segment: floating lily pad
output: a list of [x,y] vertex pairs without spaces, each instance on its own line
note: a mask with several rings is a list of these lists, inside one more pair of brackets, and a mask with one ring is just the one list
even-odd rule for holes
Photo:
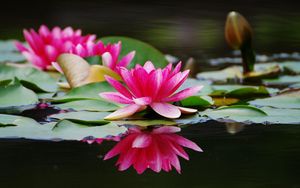
[[143,120],[130,120],[118,121],[114,121],[112,122],[118,125],[133,125],[143,127],[151,126],[162,125],[176,125],[177,123],[175,121],[167,119],[155,119],[157,120],[150,119],[147,119]]
[[214,96],[222,96],[238,98],[243,98],[262,97],[268,96],[276,93],[280,90],[272,88],[267,88],[263,86],[257,86],[237,85],[212,85],[213,92],[209,95]]
[[55,123],[55,122],[42,125],[32,119],[24,117],[19,116],[7,115],[0,114],[0,138],[21,138],[43,140],[77,140],[81,140],[87,137],[104,138],[108,136],[118,136],[118,135],[126,132],[128,130],[124,127],[120,127],[115,124],[110,124],[99,126],[88,126],[80,124],[65,120]]
[[255,70],[254,72],[250,72],[245,75],[244,75],[242,71],[243,71],[242,66],[231,66],[219,71],[212,71],[204,72],[197,74],[197,78],[203,80],[210,80],[215,82],[216,83],[225,83],[232,82],[239,83],[243,80],[259,80],[263,78],[268,78],[273,77],[279,75],[280,71],[280,67],[276,64],[271,64],[267,66],[262,66],[258,64],[259,65],[255,65]]
[[60,120],[68,120],[76,123],[85,124],[96,124],[101,125],[109,123],[108,121],[104,120],[104,117],[108,115],[110,113],[104,112],[95,112],[82,111],[78,112],[71,112],[56,114],[50,116],[48,117]]
[[58,103],[69,102],[71,101],[87,99],[101,99],[99,95],[100,92],[115,91],[107,82],[102,82],[100,83],[93,83],[85,85],[80,87],[74,88],[67,93],[65,95],[53,98],[53,101],[51,102]]
[[198,74],[197,73],[197,78],[201,80],[210,80],[215,82],[226,83],[229,79],[232,80],[241,80],[243,77],[242,71],[242,67],[240,66],[232,66],[227,68],[226,68],[222,70],[216,71],[202,72]]
[[14,43],[16,42],[13,40],[7,40],[5,41],[0,41],[0,62],[24,62],[26,60],[24,56],[20,53],[17,50]]
[[5,113],[18,113],[23,111],[27,109],[33,108],[39,101],[37,95],[32,91],[22,86],[18,80],[14,80],[16,81],[12,84],[4,86],[0,86],[0,112]]
[[112,36],[108,37],[101,38],[101,39],[105,44],[110,43],[116,43],[120,41],[122,42],[121,58],[127,54],[132,51],[136,51],[136,54],[129,67],[130,68],[134,67],[134,65],[139,64],[144,64],[145,62],[150,60],[157,67],[165,67],[168,63],[163,53],[162,53],[154,47],[146,43],[136,39],[126,37],[118,36]]
[[23,85],[35,91],[42,92],[54,92],[58,89],[57,88],[56,80],[46,73],[31,67],[17,67],[4,64],[0,64],[0,81],[7,80],[13,80],[15,77],[19,79]]
[[100,111],[98,112],[107,111],[113,111],[118,109],[119,107],[118,105],[108,102],[100,100],[80,100],[76,101],[73,101],[65,103],[59,104],[57,104],[53,105],[61,109],[72,109],[78,111],[86,110],[87,111]]
[[288,71],[289,72],[296,74],[300,74],[300,62],[286,62],[282,63],[279,63],[279,64],[282,68],[283,69]]
[[286,86],[294,84],[300,83],[300,75],[292,76],[286,75],[284,76],[280,76],[279,78],[269,79],[264,79],[263,82],[265,85],[279,85]]
[[[296,108],[300,109],[300,91],[295,91],[297,92],[290,92],[279,95],[273,97],[262,99],[258,99],[248,102],[252,105],[259,106],[267,106],[277,108]],[[282,110],[283,111],[286,109]],[[300,114],[299,115],[300,117]]]
[[31,139],[48,140],[52,138],[51,134],[51,130],[55,124],[51,125],[50,124],[42,125],[40,124],[34,120],[30,118],[20,116],[8,115],[0,114],[0,124],[9,125],[13,125],[15,126],[0,127],[0,138],[26,138]]
[[202,112],[199,112],[201,116],[206,116],[214,120],[225,122],[251,122],[253,118],[260,117],[264,117],[268,115],[263,111],[258,108],[252,107],[254,106],[242,105],[234,105],[232,106],[221,107],[219,108],[214,110],[210,109],[208,109]]
[[100,138],[104,138],[110,136],[117,136],[121,134],[126,132],[127,130],[125,127],[116,125],[117,124],[111,123],[100,126],[88,126],[72,122],[67,120],[62,120],[64,121],[60,121],[58,124],[57,123],[53,129],[53,137],[58,139],[69,140],[81,140],[87,137]]
[[217,109],[213,110],[214,109],[208,109],[200,113],[201,116],[206,116],[214,120],[222,122],[237,122],[249,124],[253,123],[268,124],[300,124],[300,109],[279,109],[267,107],[260,108],[256,108],[252,106],[240,105],[235,105],[227,107],[221,107]]
[[210,106],[214,104],[214,102],[210,96],[192,96],[190,97],[189,97],[181,101],[182,106],[186,107],[190,107],[205,108]]

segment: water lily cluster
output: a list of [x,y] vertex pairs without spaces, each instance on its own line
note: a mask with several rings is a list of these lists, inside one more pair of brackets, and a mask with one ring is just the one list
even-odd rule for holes
[[[29,48],[17,41],[16,46],[25,57],[37,67],[44,70],[49,69],[52,65],[61,72],[66,72],[66,76],[71,86],[75,87],[95,81],[101,81],[103,78],[97,78],[97,72],[103,71],[103,68],[96,66],[91,66],[80,59],[97,55],[102,57],[103,66],[107,67],[118,75],[111,77],[112,74],[105,76],[106,79],[118,92],[108,92],[100,93],[101,97],[110,101],[127,105],[107,116],[106,119],[113,120],[128,117],[149,107],[162,116],[168,118],[178,118],[183,113],[194,113],[198,110],[173,105],[172,103],[176,102],[193,95],[200,91],[202,86],[188,88],[178,92],[177,91],[187,78],[190,70],[181,72],[181,62],[173,69],[171,64],[163,68],[155,68],[152,62],[148,61],[142,66],[138,64],[134,68],[130,70],[126,68],[135,56],[135,51],[131,52],[121,59],[119,57],[121,49],[121,43],[104,45],[102,41],[96,41],[96,35],[82,35],[81,29],[75,30],[70,27],[63,29],[55,26],[52,30],[42,24],[37,33],[34,29],[24,30],[24,36],[29,46]],[[55,62],[66,53],[73,54],[71,65],[64,67],[72,72],[66,70]],[[77,67],[78,62],[84,63],[82,67]],[[75,79],[68,78],[75,75]],[[104,74],[110,72],[104,70]],[[121,80],[123,84],[117,80]]]
[[101,56],[104,65],[117,72],[119,66],[126,66],[130,63],[134,56],[135,52],[131,52],[125,56],[119,61],[119,57],[121,49],[121,43],[111,44],[104,45],[102,41],[96,41],[97,36],[93,34],[83,35],[80,29],[75,30],[71,27],[67,27],[63,29],[59,27],[55,27],[51,29],[44,25],[42,25],[37,32],[33,29],[23,31],[25,39],[28,45],[28,47],[20,42],[16,42],[16,47],[27,59],[30,62],[36,67],[42,70],[47,70],[52,68],[52,65],[54,65],[56,69],[60,70],[59,66],[56,63],[57,58],[64,53],[69,53],[77,55],[84,58],[95,56]]
[[[135,56],[135,50],[120,58],[121,47],[121,42],[106,45],[101,41],[96,41],[96,35],[90,34],[83,36],[81,30],[75,30],[70,27],[62,29],[58,27],[51,29],[43,25],[37,31],[32,29],[28,30],[24,30],[24,36],[28,46],[20,42],[16,42],[17,49],[37,68],[46,71],[54,68],[63,74],[66,78],[70,87],[73,88],[94,82],[106,81],[117,91],[98,93],[102,98],[109,101],[122,104],[122,107],[105,117],[106,120],[114,120],[127,118],[141,111],[148,109],[166,118],[178,118],[183,114],[196,113],[197,109],[183,107],[175,103],[180,101],[197,93],[201,90],[203,86],[192,87],[179,90],[189,75],[189,70],[181,71],[182,62],[174,66],[170,63],[165,68],[156,68],[151,61],[141,62],[131,69],[127,68]],[[156,172],[165,171],[171,171],[173,167],[180,173],[181,169],[178,155],[179,156],[189,161],[189,155],[184,151],[183,146],[199,152],[203,151],[193,142],[181,136],[174,134],[181,130],[179,127],[167,126],[157,128],[149,129],[129,128],[127,133],[122,140],[121,136],[112,137],[107,139],[101,138],[88,138],[81,140],[88,143],[96,143],[100,144],[105,140],[112,140],[118,142],[113,149],[106,154],[104,159],[106,160],[119,155],[119,159],[117,165],[121,171],[126,170],[132,165],[140,175],[147,169],[151,169]],[[90,65],[84,58],[98,56],[102,58],[102,65]]]

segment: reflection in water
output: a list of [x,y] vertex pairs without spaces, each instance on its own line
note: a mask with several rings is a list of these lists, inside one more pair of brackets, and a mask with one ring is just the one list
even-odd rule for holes
[[129,128],[128,134],[121,140],[105,155],[104,160],[112,158],[118,155],[120,156],[116,164],[119,170],[123,171],[127,169],[131,166],[140,174],[144,172],[148,168],[156,172],[163,170],[167,172],[171,171],[173,166],[179,174],[181,170],[180,162],[178,156],[179,156],[189,161],[189,155],[184,151],[183,146],[199,152],[202,152],[201,148],[195,143],[183,137],[176,134],[182,130],[178,127],[170,126],[165,126],[157,128],[149,129]]
[[233,135],[237,133],[242,131],[244,129],[245,125],[245,124],[237,122],[227,122],[226,124],[225,122],[227,132]]

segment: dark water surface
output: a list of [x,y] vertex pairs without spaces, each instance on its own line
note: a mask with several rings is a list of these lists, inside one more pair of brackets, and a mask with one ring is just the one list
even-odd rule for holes
[[101,145],[76,142],[53,142],[18,140],[0,140],[0,155],[0,187],[43,187],[47,188],[60,187],[143,187],[188,187],[193,188],[203,187],[207,188],[224,187],[240,187],[247,188],[262,187],[295,188],[300,187],[299,179],[300,169],[299,159],[300,155],[299,149],[300,127],[288,125],[284,126],[273,126],[253,125],[245,127],[244,130],[234,135],[227,133],[225,125],[212,122],[203,125],[193,126],[183,129],[182,135],[196,142],[204,150],[203,154],[189,150],[190,161],[181,160],[182,168],[181,176],[174,170],[168,174],[164,172],[157,174],[149,170],[140,176],[132,169],[119,173],[114,165],[116,159],[102,161],[103,155],[113,146],[114,142],[105,142]]
[[[212,122],[183,128],[182,135],[195,142],[203,149],[204,153],[189,151],[191,161],[181,160],[182,168],[182,175],[178,175],[175,171],[168,173],[163,172],[158,174],[148,170],[143,175],[139,175],[132,169],[119,173],[114,165],[117,159],[102,161],[103,155],[113,146],[114,142],[105,142],[101,145],[76,142],[55,142],[20,140],[0,140],[0,188],[21,187],[41,187],[45,188],[66,187],[161,187],[216,188],[231,187],[254,188],[259,187],[300,188],[300,182],[300,150],[299,146],[300,134],[300,125],[294,125],[247,125],[242,131],[231,135],[226,129],[226,125]],[[0,39],[22,38],[21,28],[37,27],[41,24],[65,26],[70,25],[82,29],[87,33],[95,33],[99,36],[114,35],[126,35],[146,41],[154,45],[166,53],[171,53],[185,60],[192,55],[204,63],[210,58],[232,55],[230,49],[226,46],[223,35],[224,20],[228,11],[237,10],[244,14],[252,24],[255,31],[255,47],[259,53],[265,54],[300,51],[300,11],[296,1],[275,1],[261,0],[232,1],[166,2],[155,2],[151,1],[142,5],[134,2],[118,1],[106,1],[70,1],[34,2],[6,5],[0,12],[1,27],[0,32]]]

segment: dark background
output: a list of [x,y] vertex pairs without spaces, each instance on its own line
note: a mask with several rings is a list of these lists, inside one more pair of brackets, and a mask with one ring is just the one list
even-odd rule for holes
[[104,0],[100,1],[92,0],[78,1],[80,0],[60,1],[56,0],[52,1],[24,1],[20,2],[12,1],[6,1],[7,4],[3,5],[0,12],[0,39],[18,38],[22,40],[22,28],[33,28],[37,29],[42,23],[52,27],[57,25],[62,27],[67,26],[71,26],[75,28],[82,28],[84,33],[96,33],[99,37],[111,35],[124,35],[137,38],[150,43],[166,53],[170,53],[179,57],[183,60],[190,56],[205,59],[231,55],[231,51],[227,46],[225,42],[223,29],[227,13],[232,10],[238,11],[244,15],[251,23],[255,32],[255,48],[258,53],[263,54],[268,54],[282,52],[289,52],[299,51],[300,43],[300,19],[299,2],[290,0],[240,0],[226,1],[222,0],[176,1],[132,1]]

